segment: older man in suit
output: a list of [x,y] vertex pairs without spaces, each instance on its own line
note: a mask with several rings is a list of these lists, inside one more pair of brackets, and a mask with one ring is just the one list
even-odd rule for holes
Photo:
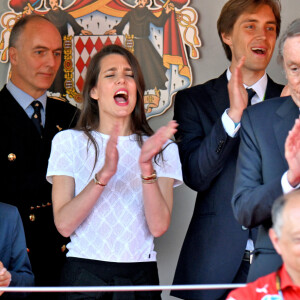
[[[28,256],[27,251],[24,230],[21,218],[17,208],[14,206],[0,202],[0,255],[0,286],[8,286],[13,287],[30,286],[34,286],[34,278]],[[26,297],[26,293],[6,293],[0,292],[1,299],[13,299]]]
[[[1,104],[0,117],[1,138],[0,157],[0,165],[1,173],[0,188],[3,195],[8,197],[2,197],[2,201],[17,206],[20,212],[24,226],[28,249],[28,253],[37,284],[43,286],[58,285],[60,272],[65,256],[64,252],[66,240],[56,231],[53,219],[51,195],[51,186],[45,179],[52,138],[57,132],[75,125],[77,109],[66,102],[47,97],[46,92],[52,83],[60,64],[62,52],[62,42],[61,37],[57,29],[51,22],[40,16],[34,15],[21,18],[15,25],[11,32],[9,46],[9,55],[11,66],[11,76],[9,81],[0,93]],[[54,299],[54,295],[49,293],[49,299]],[[39,294],[38,299],[42,298]]]
[[[247,109],[244,113],[242,119],[241,142],[237,165],[234,194],[232,202],[235,216],[241,224],[250,228],[260,226],[255,247],[254,257],[249,274],[248,281],[252,281],[276,270],[282,263],[281,259],[274,249],[268,235],[268,231],[271,225],[271,208],[275,199],[282,194],[300,187],[300,122],[299,118],[300,96],[300,18],[291,23],[281,38],[279,49],[279,56],[282,61],[291,95],[284,98],[277,98]],[[237,84],[233,87],[231,95],[234,98],[247,98],[240,88],[241,84],[236,80]]]
[[[174,119],[178,121],[179,125],[176,137],[179,141],[179,148],[183,171],[183,177],[185,182],[189,187],[198,192],[194,212],[180,255],[173,284],[199,284],[232,283],[246,282],[247,275],[250,263],[249,254],[253,247],[254,233],[238,224],[233,215],[231,202],[238,149],[240,140],[239,135],[240,121],[243,111],[247,106],[247,102],[236,99],[229,100],[227,85],[232,73],[236,68],[241,57],[245,56],[244,64],[241,70],[244,80],[244,87],[250,88],[254,95],[250,100],[251,104],[255,104],[269,98],[281,95],[282,86],[275,83],[267,75],[265,70],[272,56],[276,41],[280,28],[280,5],[278,1],[268,0],[255,1],[251,0],[231,0],[226,3],[221,12],[218,22],[218,31],[228,58],[231,62],[230,66],[219,78],[213,79],[203,84],[178,92],[175,99],[175,110]],[[199,291],[172,291],[172,295],[186,299],[225,299],[227,291],[223,290],[201,290]]]
[[299,245],[300,229],[300,190],[296,190],[280,197],[275,201],[272,207],[272,222],[273,224],[269,231],[269,235],[273,245],[279,255],[281,256],[284,263],[279,269],[265,276],[258,278],[256,281],[249,283],[245,286],[230,293],[227,300],[246,300],[269,299],[299,299],[300,293],[300,249]]
[[[34,276],[32,272],[27,252],[25,237],[21,217],[16,207],[0,202],[0,279],[0,286],[5,287],[9,286],[11,287],[34,286]],[[0,292],[1,299],[13,299],[26,297],[26,293],[6,293]]]

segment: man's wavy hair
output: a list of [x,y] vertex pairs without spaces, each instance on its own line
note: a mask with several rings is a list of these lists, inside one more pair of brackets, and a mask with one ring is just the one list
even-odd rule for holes
[[281,8],[280,0],[229,0],[223,7],[217,22],[217,27],[219,36],[221,40],[227,58],[230,62],[232,59],[232,55],[230,47],[224,43],[222,37],[222,33],[229,34],[232,32],[234,25],[241,14],[248,12],[253,12],[260,6],[264,5],[268,5],[272,10],[275,17],[276,23],[276,31],[277,37],[279,36],[281,24],[281,18],[280,14]]

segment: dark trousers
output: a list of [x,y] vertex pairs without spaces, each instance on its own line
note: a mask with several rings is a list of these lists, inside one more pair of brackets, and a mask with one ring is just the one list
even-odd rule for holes
[[[157,262],[122,263],[109,262],[85,259],[77,258],[68,258],[62,272],[61,283],[62,286],[121,286],[144,285],[159,285]],[[145,291],[137,292],[84,292],[60,293],[60,300],[79,300],[83,299],[88,300],[96,299],[107,300],[161,300],[161,291],[149,292]]]
[[[246,260],[243,259],[241,263],[237,273],[232,283],[235,284],[242,283],[246,283],[249,270],[250,266],[250,261]],[[220,297],[218,298],[208,299],[211,300],[225,300],[231,290],[231,289],[229,290],[224,290],[224,294]],[[191,300],[189,299],[184,299],[187,300]]]
[[[245,283],[247,282],[247,278],[250,266],[250,261],[246,260],[243,259],[240,266],[238,271],[232,283],[234,284]],[[223,296],[217,299],[218,300],[224,300],[226,299],[228,295],[231,290],[227,290]]]

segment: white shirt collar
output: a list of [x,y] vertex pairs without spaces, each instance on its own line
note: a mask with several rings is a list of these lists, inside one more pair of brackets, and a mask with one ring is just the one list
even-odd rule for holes
[[[265,72],[263,76],[255,83],[251,86],[246,86],[248,85],[243,84],[245,88],[252,88],[256,93],[256,95],[252,98],[256,98],[252,100],[252,104],[254,104],[263,101],[265,98],[265,94],[268,80],[266,72]],[[228,67],[226,74],[228,81],[229,81],[232,75],[232,74],[229,68]]]

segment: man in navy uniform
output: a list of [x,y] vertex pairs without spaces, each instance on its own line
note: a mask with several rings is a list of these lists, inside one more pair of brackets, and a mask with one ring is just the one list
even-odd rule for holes
[[[62,48],[62,42],[60,34],[55,26],[49,21],[38,15],[24,16],[16,23],[11,32],[9,44],[9,57],[11,65],[11,77],[0,93],[1,104],[0,117],[1,138],[0,157],[0,166],[1,172],[0,189],[3,196],[2,201],[17,206],[23,222],[28,248],[28,253],[37,285],[42,286],[58,285],[60,272],[65,256],[64,252],[66,241],[57,231],[54,224],[51,197],[51,186],[45,179],[52,138],[57,132],[74,126],[77,116],[77,109],[67,102],[47,97],[46,92],[51,85],[61,62]],[[49,293],[49,299],[54,299],[54,295]]]

